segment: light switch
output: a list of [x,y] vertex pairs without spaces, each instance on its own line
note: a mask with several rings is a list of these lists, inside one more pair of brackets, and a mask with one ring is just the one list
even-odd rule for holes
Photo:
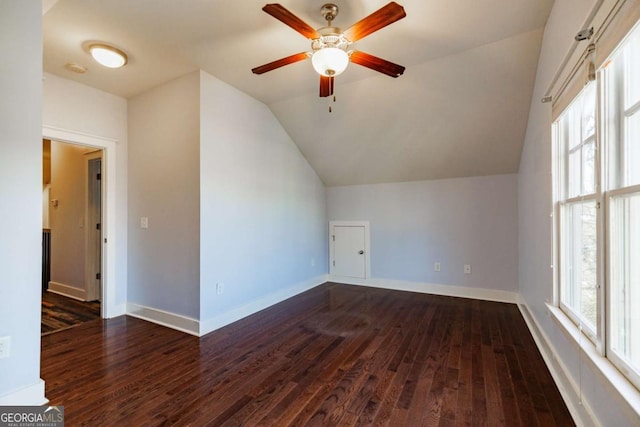
[[10,356],[10,348],[11,338],[10,336],[6,336],[4,337],[0,337],[0,359],[5,358],[9,358]]
[[148,229],[148,217],[141,217],[140,220],[140,227],[143,229]]

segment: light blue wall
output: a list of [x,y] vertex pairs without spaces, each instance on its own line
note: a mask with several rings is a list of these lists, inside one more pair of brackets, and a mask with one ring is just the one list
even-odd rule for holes
[[[129,198],[129,225],[128,302],[202,321],[224,317],[230,310],[250,306],[242,315],[247,315],[260,308],[255,301],[274,303],[324,279],[327,272],[327,241],[326,196],[323,184],[276,119],[266,106],[206,73],[196,71],[130,99],[128,108],[129,140],[128,166]],[[149,229],[140,228],[140,217],[149,217]],[[216,292],[216,283],[223,283],[223,294]]]
[[[193,72],[130,99],[128,104],[129,144],[129,223],[128,302],[196,319],[199,317],[199,114],[199,72]],[[148,217],[148,229],[142,229],[140,225],[140,217]]]
[[[499,175],[495,176],[385,184],[333,187],[327,189],[329,220],[370,220],[371,244],[371,270],[372,278],[512,291],[517,291],[517,175]],[[464,264],[472,264],[472,275],[464,275]],[[441,272],[434,272],[435,261],[441,262]]]
[[0,4],[0,51],[3,55],[0,71],[0,307],[0,337],[11,337],[11,357],[0,359],[0,402],[13,403],[10,398],[22,390],[31,390],[19,403],[26,404],[44,404],[44,387],[39,378],[40,364],[40,329],[42,193],[42,52],[41,7],[40,2],[26,2],[19,0],[3,0]]
[[[323,184],[268,108],[261,103],[206,73],[201,72],[201,146],[200,150],[201,194],[201,319],[205,320],[289,289],[302,287],[327,273],[327,241],[326,196]],[[224,294],[216,295],[216,283],[224,283]]]

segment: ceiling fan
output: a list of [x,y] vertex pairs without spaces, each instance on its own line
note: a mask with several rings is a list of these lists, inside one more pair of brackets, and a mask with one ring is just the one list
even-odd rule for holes
[[290,27],[305,37],[311,40],[311,52],[300,52],[263,65],[252,69],[254,74],[262,74],[292,63],[311,58],[313,67],[320,75],[320,86],[319,93],[320,97],[327,97],[333,95],[334,89],[334,78],[345,70],[350,62],[363,66],[395,78],[403,74],[405,67],[358,50],[348,50],[351,44],[384,27],[404,18],[406,14],[403,7],[395,2],[391,2],[354,24],[345,31],[331,25],[339,10],[337,5],[329,3],[322,6],[320,12],[327,22],[327,26],[316,30],[296,16],[280,4],[266,4],[262,10]]

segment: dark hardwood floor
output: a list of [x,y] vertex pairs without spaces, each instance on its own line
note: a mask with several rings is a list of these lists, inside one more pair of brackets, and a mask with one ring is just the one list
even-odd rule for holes
[[41,320],[41,333],[44,335],[77,326],[85,322],[100,318],[100,302],[96,301],[89,302],[85,302],[66,297],[52,292],[44,292],[42,297],[41,310],[42,315]]
[[232,426],[340,425],[440,426],[562,426],[574,424],[516,305],[333,284],[328,283],[198,339],[180,332],[126,316],[105,321],[100,319],[42,338],[42,377],[46,382],[46,395],[53,405],[64,405],[66,425],[153,426],[157,425]]

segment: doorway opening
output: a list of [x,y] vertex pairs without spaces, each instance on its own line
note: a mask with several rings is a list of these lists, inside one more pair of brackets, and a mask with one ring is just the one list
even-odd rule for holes
[[118,235],[116,231],[116,200],[117,192],[116,187],[117,155],[116,151],[117,140],[100,136],[91,135],[80,132],[43,125],[43,138],[71,144],[77,146],[88,147],[102,151],[103,155],[101,162],[102,172],[101,180],[102,200],[101,213],[102,211],[101,234],[102,257],[101,264],[101,292],[100,317],[105,318],[111,318],[125,313],[125,304],[116,304],[116,280],[117,276],[116,261],[116,249],[118,245]]
[[64,142],[53,139],[43,139],[43,290],[41,331],[45,334],[68,328],[101,317],[102,285],[102,161],[104,154],[102,148]]

